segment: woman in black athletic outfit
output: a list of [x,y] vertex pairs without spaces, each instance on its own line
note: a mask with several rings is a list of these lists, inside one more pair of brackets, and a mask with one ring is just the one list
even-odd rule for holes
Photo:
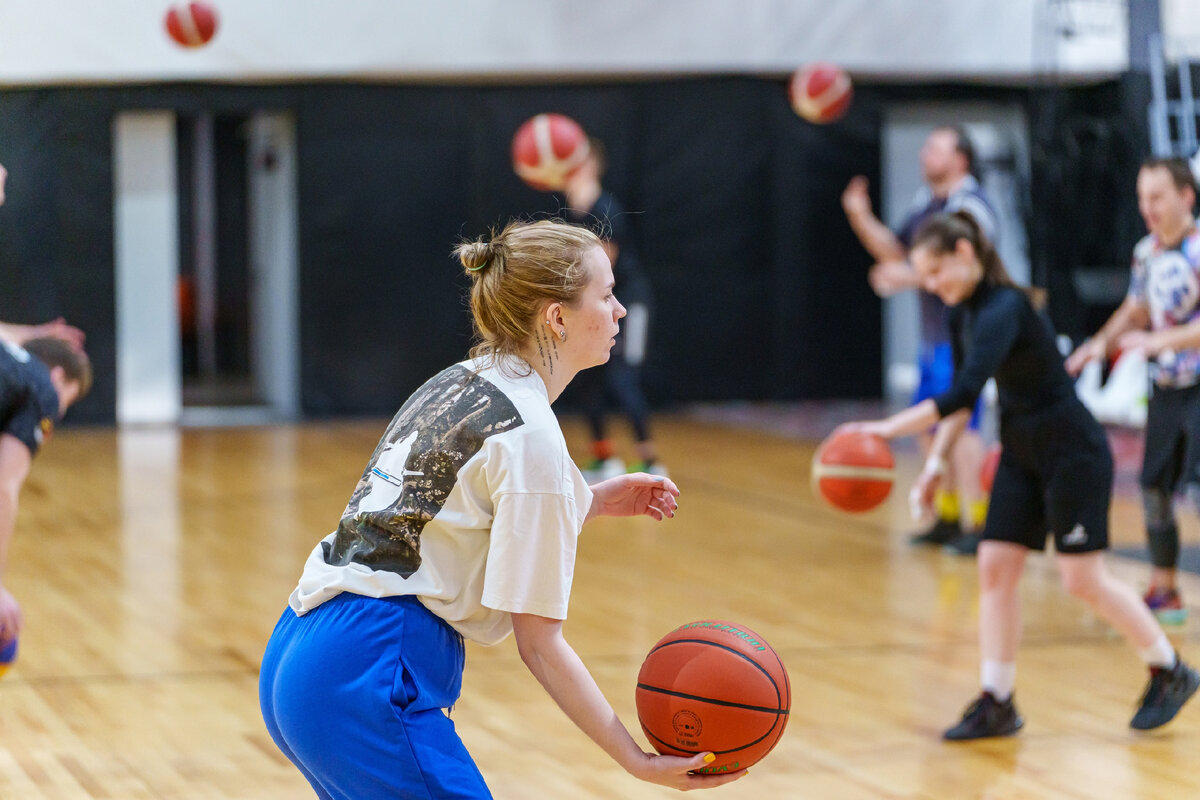
[[932,448],[910,497],[914,509],[928,513],[951,447],[988,379],[994,376],[999,392],[1002,452],[978,556],[980,591],[981,694],[943,737],[961,740],[1013,734],[1024,724],[1014,705],[1015,661],[1021,625],[1018,585],[1028,551],[1044,549],[1047,531],[1054,535],[1058,569],[1065,587],[1121,632],[1134,645],[1151,670],[1150,682],[1130,726],[1144,731],[1168,723],[1200,685],[1200,675],[1181,660],[1136,592],[1110,575],[1101,557],[1108,544],[1107,524],[1113,465],[1104,431],[1077,398],[1047,320],[1038,310],[1041,293],[1015,285],[997,254],[968,213],[932,216],[915,234],[910,257],[923,288],[951,307],[950,321],[956,373],[951,389],[883,420],[851,424],[842,428],[893,437],[918,434],[938,424]]

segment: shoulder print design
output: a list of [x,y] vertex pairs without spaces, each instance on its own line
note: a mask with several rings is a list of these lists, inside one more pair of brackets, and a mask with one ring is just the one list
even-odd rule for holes
[[438,374],[414,393],[395,416],[380,441],[351,498],[331,544],[324,543],[325,561],[334,567],[355,563],[409,577],[421,566],[420,538],[425,525],[438,514],[457,482],[457,475],[462,466],[480,450],[487,438],[519,427],[524,423],[515,406],[498,387],[461,365],[455,365]]

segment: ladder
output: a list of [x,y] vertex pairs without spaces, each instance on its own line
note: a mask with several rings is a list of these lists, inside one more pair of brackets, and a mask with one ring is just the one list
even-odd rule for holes
[[1168,97],[1166,58],[1162,34],[1156,33],[1149,36],[1149,48],[1151,83],[1151,100],[1148,107],[1148,118],[1151,149],[1153,154],[1158,157],[1180,156],[1190,158],[1198,151],[1197,129],[1197,100],[1192,87],[1192,62],[1185,54],[1181,54],[1177,62],[1178,85],[1178,98]]

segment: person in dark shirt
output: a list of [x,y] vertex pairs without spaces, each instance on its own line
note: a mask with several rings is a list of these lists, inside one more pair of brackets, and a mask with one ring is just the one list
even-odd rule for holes
[[[923,221],[936,214],[969,211],[993,243],[999,227],[995,211],[974,175],[975,151],[967,131],[957,126],[939,126],[931,131],[919,153],[923,184],[915,195],[901,225],[893,232],[873,213],[866,178],[858,175],[849,182],[841,199],[849,223],[865,249],[877,260],[869,275],[870,285],[881,298],[909,290],[920,290],[920,283],[907,256],[914,234]],[[978,434],[982,413],[978,404],[965,432],[959,437],[936,497],[936,520],[931,528],[912,537],[913,543],[944,545],[955,553],[974,554],[989,501],[976,480],[984,460],[983,440]],[[946,308],[938,298],[924,291],[918,291],[920,322],[917,366],[920,378],[912,403],[938,395],[950,385],[953,369]],[[928,449],[929,435],[920,435],[922,450]]]
[[649,331],[652,294],[650,282],[637,251],[627,213],[615,197],[603,189],[601,181],[607,166],[603,143],[594,138],[589,140],[589,155],[582,165],[567,177],[565,191],[568,207],[564,212],[568,220],[588,227],[601,238],[613,266],[617,292],[628,311],[609,362],[581,374],[577,380],[577,395],[589,422],[591,437],[591,456],[583,470],[589,482],[607,479],[625,471],[625,463],[616,456],[613,444],[607,434],[606,414],[610,398],[628,415],[634,433],[637,460],[629,466],[629,471],[666,475],[650,430],[650,410],[641,382]]
[[[92,379],[91,365],[82,350],[59,338],[44,337],[27,340],[23,347],[7,339],[0,338],[0,646],[4,646],[20,633],[22,622],[20,606],[3,584],[9,543],[15,528],[18,497],[34,456],[68,408],[90,390]],[[29,326],[16,326],[17,334]]]
[[938,425],[926,462],[909,498],[914,508],[927,513],[944,470],[946,457],[989,377],[996,378],[1003,448],[979,550],[981,675],[982,693],[944,737],[957,741],[1013,734],[1024,725],[1013,703],[1016,652],[1020,635],[1019,582],[1029,550],[1043,550],[1048,532],[1054,536],[1057,566],[1065,588],[1123,634],[1135,646],[1150,669],[1150,682],[1130,726],[1143,730],[1159,727],[1172,719],[1200,685],[1200,674],[1183,662],[1138,594],[1109,573],[1102,558],[1108,543],[1107,523],[1114,465],[1104,431],[1076,396],[1046,317],[1039,312],[1041,293],[1016,286],[971,214],[958,212],[929,218],[915,234],[911,257],[922,286],[952,308],[949,320],[956,372],[950,389],[883,420],[850,424],[842,428],[888,437],[913,435]]

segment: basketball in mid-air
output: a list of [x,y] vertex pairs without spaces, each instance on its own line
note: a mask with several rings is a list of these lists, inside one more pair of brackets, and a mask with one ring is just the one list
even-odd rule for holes
[[166,13],[165,26],[170,37],[181,46],[189,48],[201,47],[211,41],[216,33],[218,25],[218,18],[215,8],[204,2],[185,2],[172,5]]
[[863,512],[876,507],[887,498],[893,486],[895,461],[888,442],[881,437],[871,434],[854,432],[850,433],[835,433],[822,442],[814,456],[812,468],[812,483],[818,495],[838,509],[851,512]]
[[635,698],[640,724],[651,745],[661,754],[688,756],[711,751],[716,759],[698,772],[723,773],[743,770],[765,757],[781,738],[790,714],[791,695],[788,674],[778,655],[759,635],[744,626],[716,620],[702,620],[682,625],[659,640],[649,652],[639,672]]
[[582,127],[572,119],[564,115],[555,113],[543,113],[530,118],[517,129],[512,142],[512,157],[513,169],[520,178],[534,188],[545,191],[559,191],[564,188],[567,177],[585,161],[590,149],[588,138]]
[[849,108],[853,94],[852,83],[848,74],[838,66],[827,62],[814,62],[801,67],[793,74],[789,83],[789,97],[792,107],[801,118],[816,124],[826,124],[841,118]]

